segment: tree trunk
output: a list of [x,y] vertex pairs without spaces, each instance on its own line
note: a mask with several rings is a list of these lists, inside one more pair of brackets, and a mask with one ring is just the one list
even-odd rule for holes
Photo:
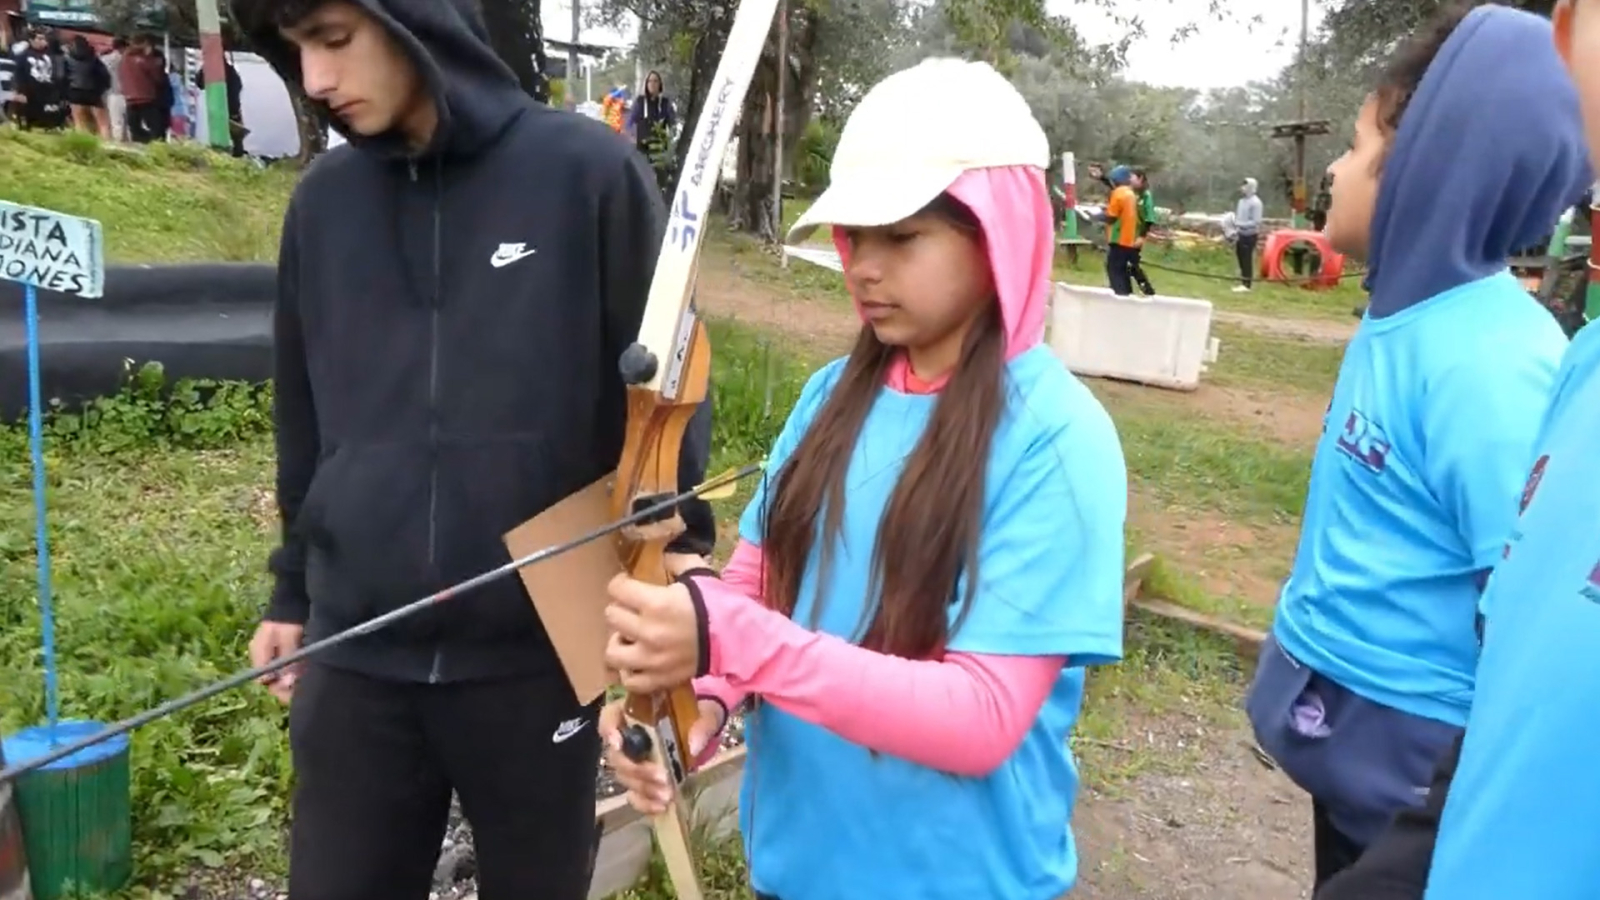
[[[672,194],[676,193],[677,180],[682,177],[689,159],[693,135],[698,124],[698,120],[706,105],[717,67],[727,43],[734,13],[734,4],[728,0],[709,0],[706,18],[692,32],[697,35],[692,52],[687,99],[683,107],[683,130],[674,152]],[[712,177],[720,179],[721,159],[707,162]]]
[[746,95],[738,128],[737,175],[728,212],[728,224],[733,230],[747,233],[768,244],[777,242],[778,225],[772,200],[774,186],[777,182],[776,157],[774,144],[777,76],[775,35],[769,35]]
[[303,168],[327,149],[327,134],[326,127],[309,99],[297,84],[286,83],[294,107],[300,150],[296,161],[298,166]]
[[542,33],[540,0],[480,0],[492,47],[496,53],[513,71],[523,89],[542,103],[549,103],[550,89]]
[[729,210],[729,226],[770,243],[781,242],[779,214],[773,203],[774,188],[782,176],[777,170],[775,135],[782,135],[785,172],[792,171],[794,151],[809,119],[817,76],[815,54],[817,14],[807,6],[795,3],[789,15],[788,59],[782,69],[784,79],[784,122],[776,123],[777,108],[778,65],[776,29],[769,36],[747,94],[739,129],[738,175]]
[[799,141],[808,127],[815,106],[819,72],[816,54],[819,32],[819,15],[808,3],[791,13],[789,36],[789,80],[786,85],[783,157],[783,179],[792,182]]

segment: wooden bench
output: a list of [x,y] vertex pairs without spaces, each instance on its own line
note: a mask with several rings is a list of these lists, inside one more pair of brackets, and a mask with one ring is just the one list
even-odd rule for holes
[[1073,266],[1077,265],[1079,258],[1079,247],[1093,246],[1093,242],[1086,239],[1079,238],[1075,239],[1058,239],[1058,246],[1066,249],[1068,263]]

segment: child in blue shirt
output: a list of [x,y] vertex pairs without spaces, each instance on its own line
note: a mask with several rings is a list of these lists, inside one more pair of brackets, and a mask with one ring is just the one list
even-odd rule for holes
[[[1473,704],[1464,737],[1440,767],[1424,809],[1400,816],[1361,862],[1332,883],[1319,900],[1484,900],[1515,897],[1542,900],[1590,900],[1600,896],[1600,854],[1595,853],[1600,827],[1600,725],[1592,713],[1600,685],[1600,545],[1594,527],[1600,515],[1600,332],[1591,327],[1579,331],[1566,354],[1534,445],[1516,511],[1519,515],[1482,599],[1483,641]],[[1600,143],[1600,1],[1564,0],[1555,8],[1552,32],[1580,95],[1591,157]]]
[[[1067,740],[1082,704],[1086,669],[1121,657],[1123,548],[1127,485],[1121,445],[1105,409],[1042,343],[1055,242],[1044,172],[1050,157],[1044,133],[1016,89],[987,64],[936,58],[890,76],[862,98],[845,126],[832,162],[830,186],[791,229],[790,244],[829,226],[863,325],[853,350],[812,376],[769,455],[767,473],[740,522],[738,543],[721,573],[689,572],[668,588],[620,577],[611,586],[609,662],[630,690],[646,692],[693,679],[703,716],[688,736],[691,750],[712,749],[727,712],[751,697],[740,819],[753,894],[787,900],[1056,900],[1075,885],[1079,861],[1070,823],[1079,778]],[[674,791],[663,768],[626,758],[615,704],[600,719],[610,762],[636,809],[661,814]]]
[[1543,235],[1590,181],[1574,89],[1551,49],[1548,21],[1500,6],[1448,14],[1402,49],[1360,111],[1351,149],[1328,169],[1333,177],[1326,233],[1336,249],[1367,261],[1370,305],[1345,354],[1312,468],[1300,543],[1247,704],[1259,744],[1312,796],[1318,886],[1355,861],[1394,814],[1424,798],[1435,764],[1468,720],[1477,660],[1476,607],[1487,573],[1501,558],[1537,429],[1566,340],[1557,324],[1506,270],[1509,252]]

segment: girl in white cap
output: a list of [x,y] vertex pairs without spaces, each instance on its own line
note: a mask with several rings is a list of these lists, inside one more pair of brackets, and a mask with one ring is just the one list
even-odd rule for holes
[[[1078,861],[1069,826],[1078,775],[1066,742],[1082,702],[1086,666],[1120,659],[1126,474],[1119,438],[1103,407],[1042,343],[1053,256],[1052,214],[1044,177],[1048,141],[1018,92],[988,65],[937,58],[890,76],[864,97],[844,129],[831,168],[831,186],[796,223],[789,240],[830,225],[863,326],[852,352],[811,377],[770,455],[768,473],[740,522],[740,540],[724,572],[692,571],[668,588],[620,578],[613,582],[608,660],[631,690],[653,690],[695,678],[703,715],[691,742],[704,754],[728,713],[747,697],[760,699],[746,719],[748,754],[740,820],[756,896],[789,900],[1053,900],[1074,886]],[[671,797],[660,767],[632,764],[613,748],[609,758],[636,807],[655,812]],[[617,749],[620,710],[609,708],[601,730]]]

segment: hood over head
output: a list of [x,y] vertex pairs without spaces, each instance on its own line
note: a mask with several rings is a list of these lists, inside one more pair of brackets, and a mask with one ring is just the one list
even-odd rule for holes
[[1552,47],[1551,23],[1539,16],[1491,4],[1471,11],[1444,43],[1409,102],[1384,163],[1372,224],[1365,287],[1372,293],[1368,313],[1375,318],[1390,315],[1449,290],[1503,270],[1512,251],[1540,242],[1592,181],[1575,88]]
[[1256,178],[1252,177],[1246,177],[1241,183],[1242,194],[1247,197],[1256,195],[1258,191],[1258,182]]
[[1119,165],[1112,168],[1108,174],[1108,179],[1113,186],[1120,186],[1129,184],[1131,182],[1132,174],[1131,168],[1125,165]]
[[[410,150],[404,136],[396,131],[370,136],[353,134],[320,103],[314,103],[323,119],[357,149],[394,157],[472,156],[492,142],[532,100],[519,86],[513,71],[493,52],[477,0],[349,0],[374,18],[410,56],[437,108],[438,122],[432,141],[418,153]],[[245,34],[250,45],[284,80],[303,87],[298,50],[280,34],[274,23],[246,23]]]
[[[1005,357],[1008,361],[1043,342],[1051,289],[1054,252],[1054,220],[1043,170],[1032,166],[1010,166],[967,170],[945,192],[968,208],[979,221],[984,249],[992,273],[1005,335]],[[849,265],[849,243],[843,226],[832,227],[833,242],[845,266]],[[891,385],[902,381],[907,367],[903,357],[891,373]]]

